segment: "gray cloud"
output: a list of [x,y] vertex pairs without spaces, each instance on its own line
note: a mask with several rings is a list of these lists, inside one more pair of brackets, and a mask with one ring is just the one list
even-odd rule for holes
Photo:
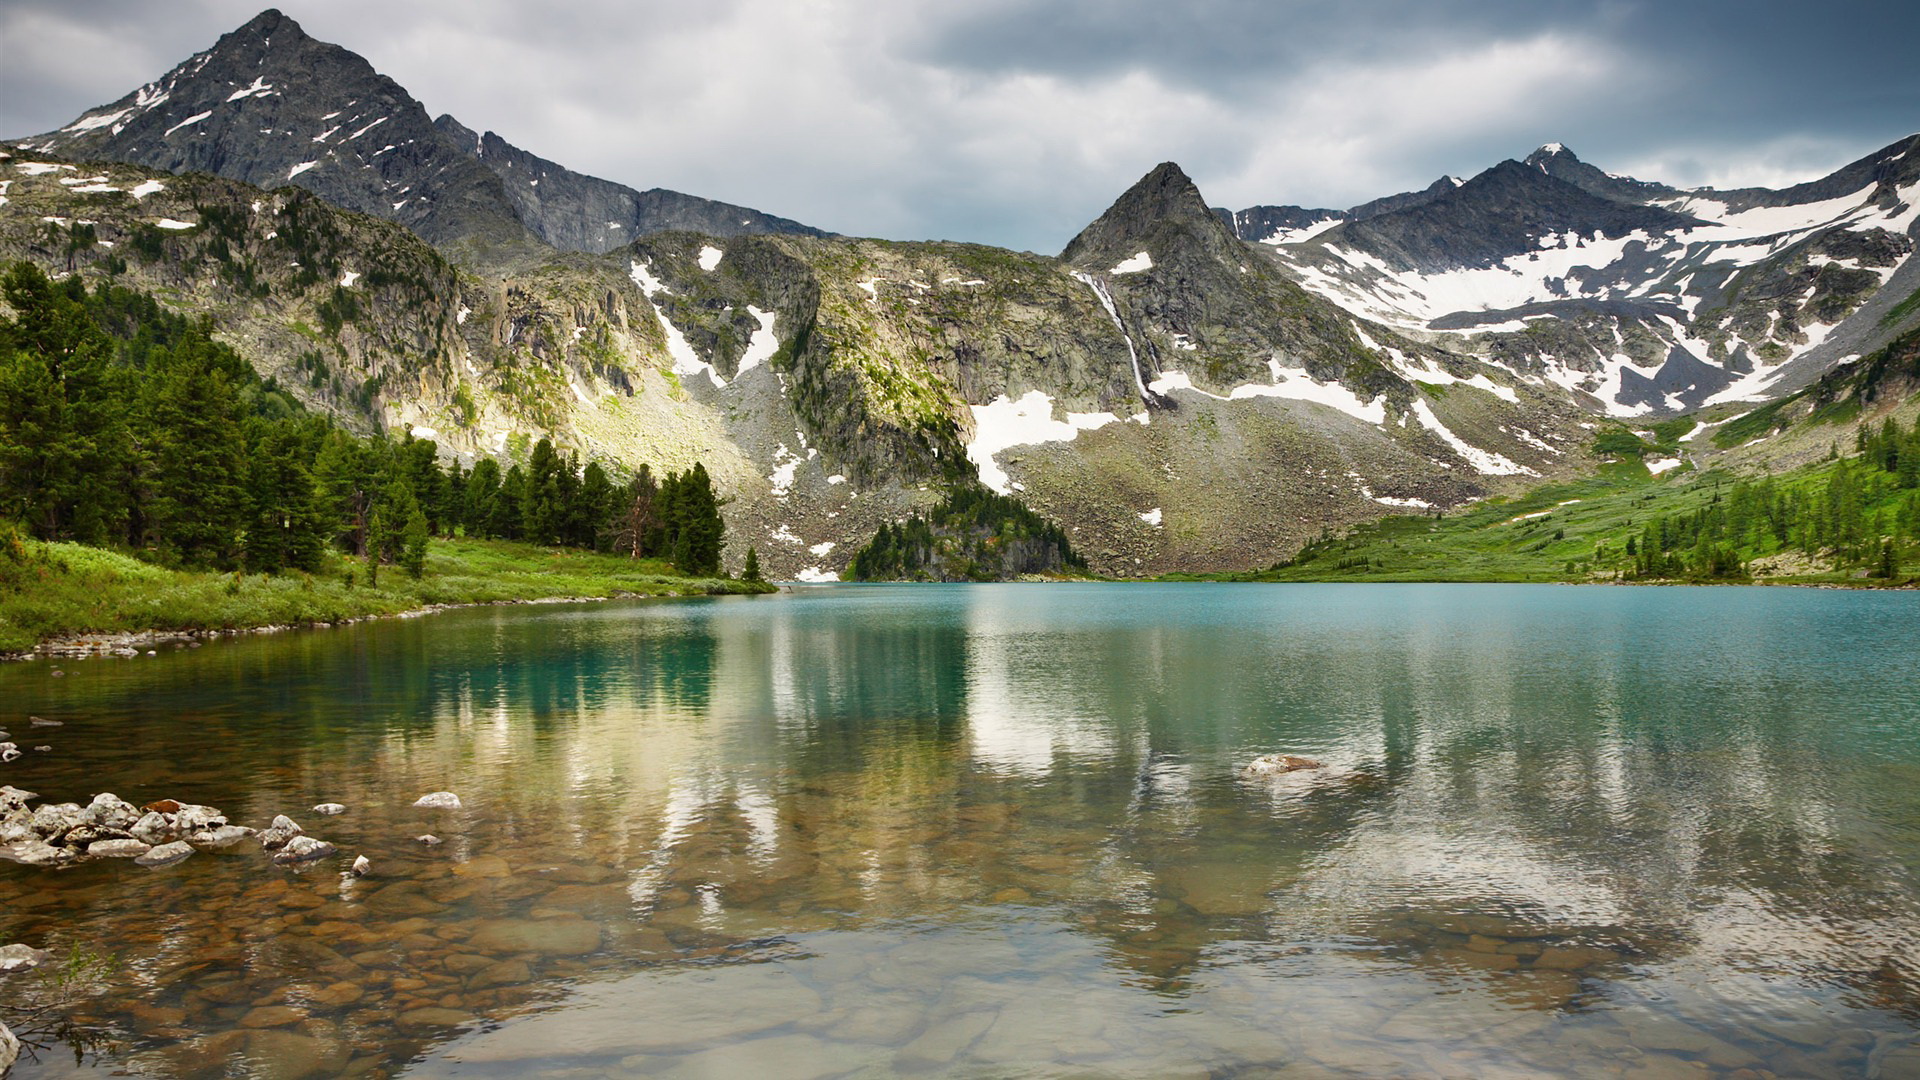
[[[535,5],[512,1],[285,0],[280,6],[315,36],[357,50],[426,104],[569,166],[639,187],[662,186],[750,205],[848,234],[965,239],[1052,252],[1158,160],[1179,160],[1215,204],[1293,203],[1340,206],[1478,169],[1556,139],[1603,167],[1682,184],[1782,184],[1818,175],[1920,127],[1920,69],[1907,55],[1920,35],[1920,10],[1889,4],[1546,2],[1443,3],[1097,0],[982,0],[962,5],[735,0]],[[226,0],[5,0],[0,9],[0,132],[23,135],[53,128],[151,78],[253,16],[255,6]]]

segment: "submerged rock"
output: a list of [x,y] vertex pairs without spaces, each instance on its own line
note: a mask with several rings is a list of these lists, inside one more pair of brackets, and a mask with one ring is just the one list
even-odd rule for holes
[[194,854],[194,849],[184,842],[174,841],[156,846],[145,853],[134,858],[135,863],[142,866],[155,867],[167,865],[180,861]]
[[601,927],[596,923],[575,917],[549,919],[500,919],[483,922],[467,942],[474,949],[498,955],[531,953],[546,956],[571,956],[589,954],[600,947],[602,936]]
[[346,812],[347,808],[344,804],[329,802],[323,802],[312,807],[313,812],[326,816],[334,816]]
[[301,835],[291,838],[272,859],[277,864],[285,865],[313,861],[333,855],[338,850],[331,843],[308,836]]
[[418,842],[427,846],[436,846],[443,842],[440,837],[430,834],[424,834],[415,838]]
[[0,1022],[0,1075],[5,1075],[17,1060],[20,1052],[20,1042],[4,1024]]
[[230,847],[255,835],[256,831],[248,827],[226,824],[191,834],[185,837],[186,841],[198,847],[216,849]]
[[460,809],[462,804],[458,796],[454,793],[447,791],[437,791],[420,797],[413,805],[417,807],[435,809]]
[[1268,754],[1255,758],[1242,768],[1242,772],[1251,775],[1272,775],[1302,770],[1321,768],[1321,763],[1314,759],[1292,754]]
[[51,953],[20,943],[16,943],[0,947],[0,973],[9,973],[26,970],[36,967],[50,957]]

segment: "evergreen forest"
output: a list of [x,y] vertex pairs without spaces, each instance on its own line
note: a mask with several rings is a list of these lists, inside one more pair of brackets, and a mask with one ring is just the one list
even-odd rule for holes
[[719,498],[703,465],[656,478],[645,464],[624,480],[541,439],[521,463],[480,459],[470,470],[442,457],[433,440],[362,438],[303,408],[212,333],[210,322],[167,312],[149,295],[104,281],[91,290],[76,276],[55,283],[30,263],[18,263],[0,277],[0,294],[13,314],[0,320],[0,527],[31,537],[125,550],[164,567],[258,573],[320,570],[329,551],[365,558],[366,575],[375,581],[384,563],[420,577],[430,536],[492,538],[669,560],[683,575],[718,576],[725,534]]

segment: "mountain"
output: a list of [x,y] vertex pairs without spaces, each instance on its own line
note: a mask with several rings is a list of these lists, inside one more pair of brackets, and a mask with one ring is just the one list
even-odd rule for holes
[[565,170],[490,135],[480,137],[445,115],[436,124],[420,103],[355,52],[310,38],[294,20],[270,8],[149,84],[58,129],[20,141],[22,147],[78,160],[121,161],[176,173],[201,170],[270,190],[290,183],[312,191],[335,205],[399,222],[464,259],[528,262],[550,245],[565,250],[603,252],[653,230],[694,227],[720,235],[765,232],[818,233],[806,226],[740,207],[661,190],[642,192]]
[[1899,141],[1819,180],[1782,190],[1690,191],[1603,172],[1556,143],[1540,148],[1523,161],[1507,161],[1416,205],[1277,237],[1261,246],[1296,282],[1353,313],[1497,364],[1526,380],[1563,387],[1594,410],[1617,416],[1665,414],[1791,392],[1850,356],[1871,352],[1908,325],[1895,309],[1920,286],[1920,267],[1912,258],[1920,216],[1920,135]]
[[[752,545],[773,577],[831,577],[884,524],[897,524],[976,482],[1045,514],[1098,573],[1118,575],[1270,566],[1320,534],[1400,510],[1438,511],[1592,473],[1618,418],[1696,411],[1728,431],[1743,399],[1783,396],[1920,323],[1914,247],[1920,167],[1912,138],[1815,182],[1782,191],[1684,191],[1604,173],[1560,147],[1342,211],[1273,206],[1218,213],[1176,163],[1161,163],[1122,193],[1054,258],[956,242],[900,243],[833,236],[738,207],[587,178],[425,109],[351,52],[315,41],[271,10],[154,83],[0,156],[0,261],[27,259],[53,274],[138,288],[201,317],[279,387],[360,431],[416,434],[463,460],[519,460],[541,436],[619,472],[705,465],[729,503],[730,566]],[[1731,452],[1716,435],[1681,449],[1686,456]]]
[[1176,165],[1154,170],[1073,241],[1068,261],[974,245],[780,235],[651,234],[606,255],[574,254],[483,278],[462,269],[409,230],[287,185],[270,192],[207,174],[182,175],[23,151],[0,157],[0,260],[29,259],[51,272],[138,287],[191,314],[203,315],[265,375],[309,405],[363,431],[411,432],[466,460],[521,457],[540,436],[622,471],[646,462],[661,471],[704,462],[729,503],[730,566],[753,544],[774,577],[833,575],[879,526],[925,510],[946,488],[975,481],[1020,498],[1061,525],[1094,569],[1110,575],[1270,564],[1321,531],[1405,507],[1445,507],[1585,467],[1587,434],[1565,398],[1518,382],[1498,369],[1357,319],[1300,288],[1231,234]]

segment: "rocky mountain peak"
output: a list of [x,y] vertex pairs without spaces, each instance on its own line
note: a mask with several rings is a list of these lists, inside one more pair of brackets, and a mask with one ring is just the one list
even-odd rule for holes
[[[1535,164],[1506,160],[1455,187],[1451,184],[1426,203],[1342,225],[1328,234],[1329,241],[1372,252],[1399,268],[1430,272],[1457,268],[1492,266],[1513,255],[1537,250],[1543,238],[1559,234],[1621,236],[1639,228],[1654,232],[1700,224],[1695,219],[1663,209],[1616,200],[1589,191]],[[1542,160],[1550,166],[1566,161],[1580,169],[1593,169],[1563,150]]]
[[173,172],[203,171],[268,189],[296,184],[339,206],[399,222],[462,260],[515,266],[554,248],[608,251],[648,232],[686,228],[728,236],[744,233],[819,233],[801,224],[739,207],[670,192],[643,192],[576,173],[514,147],[490,133],[482,137],[447,116],[436,125],[420,102],[350,49],[313,39],[279,10],[269,8],[169,72],[110,105],[91,110],[61,129],[25,140],[25,146],[78,159],[113,160]]
[[1238,245],[1231,226],[1214,213],[1195,184],[1176,163],[1165,161],[1143,176],[1067,245],[1060,257],[1067,262],[1102,269],[1148,250],[1154,259],[1168,259],[1171,251],[1155,250],[1154,243],[1189,243],[1196,241],[1207,247]]

